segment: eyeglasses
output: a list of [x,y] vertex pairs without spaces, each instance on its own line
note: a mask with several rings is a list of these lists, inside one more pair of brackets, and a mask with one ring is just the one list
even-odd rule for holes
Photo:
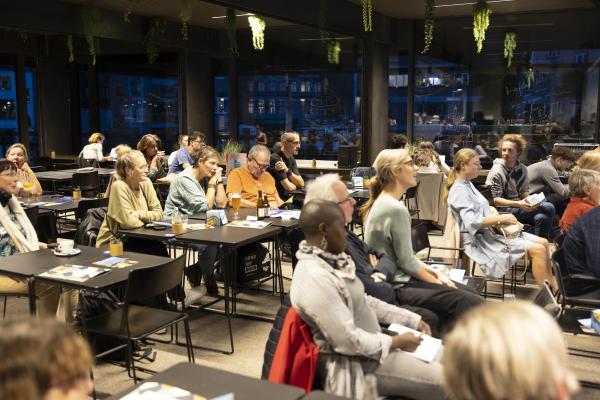
[[341,201],[337,202],[337,205],[341,205],[347,202],[348,202],[353,205],[356,203],[355,199],[353,197],[349,196],[348,197]]
[[264,171],[268,169],[270,165],[269,163],[265,164],[261,164],[257,161],[255,159],[251,160],[254,161],[258,167],[261,171]]
[[300,141],[286,141],[286,143],[288,143],[292,144],[296,146],[296,145],[300,145]]

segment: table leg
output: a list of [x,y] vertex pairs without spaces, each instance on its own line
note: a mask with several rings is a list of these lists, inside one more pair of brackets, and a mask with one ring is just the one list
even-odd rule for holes
[[28,285],[29,297],[29,304],[30,314],[33,316],[37,315],[36,314],[36,301],[35,286],[35,282],[34,278],[28,278],[27,281]]

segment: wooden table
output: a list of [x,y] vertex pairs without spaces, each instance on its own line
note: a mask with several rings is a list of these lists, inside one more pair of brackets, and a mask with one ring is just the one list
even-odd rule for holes
[[[266,381],[191,363],[179,363],[149,378],[146,382],[156,382],[177,387],[209,399],[233,392],[235,400],[275,399],[280,400],[297,400],[303,398],[305,392],[297,387],[280,384],[276,384]],[[107,400],[117,400],[134,391],[140,385],[113,396]]]

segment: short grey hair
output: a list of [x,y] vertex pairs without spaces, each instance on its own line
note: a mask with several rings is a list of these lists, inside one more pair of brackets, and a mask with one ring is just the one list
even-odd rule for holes
[[249,150],[247,158],[255,160],[257,155],[261,153],[265,153],[270,156],[270,150],[265,146],[261,144],[256,144],[258,145],[255,145]]
[[586,169],[578,169],[571,173],[569,180],[569,189],[572,196],[577,197],[584,197],[587,195],[583,189],[587,186],[589,191],[600,183],[600,172],[594,170]]
[[319,199],[337,203],[338,199],[336,194],[332,187],[334,182],[341,182],[339,174],[324,174],[308,182],[306,186],[306,193],[304,201],[304,205],[312,200]]
[[297,132],[293,131],[285,131],[281,136],[281,142],[292,141],[297,135],[298,139],[300,136]]

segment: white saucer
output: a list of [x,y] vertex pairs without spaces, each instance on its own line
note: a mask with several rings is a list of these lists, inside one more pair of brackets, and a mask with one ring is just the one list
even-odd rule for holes
[[70,251],[72,252],[67,253],[63,253],[59,252],[56,250],[52,250],[54,254],[54,255],[58,256],[67,257],[76,255],[80,253],[81,253],[81,249],[77,248],[75,248]]

